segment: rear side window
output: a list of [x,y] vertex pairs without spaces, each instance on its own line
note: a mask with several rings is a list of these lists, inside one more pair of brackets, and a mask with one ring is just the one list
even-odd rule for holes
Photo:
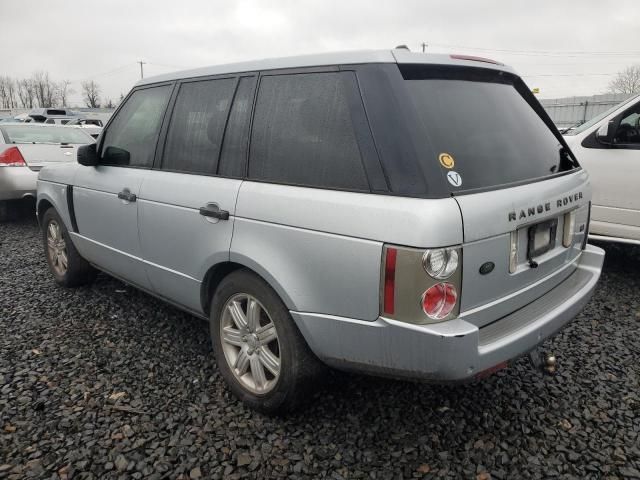
[[478,68],[405,66],[401,66],[404,82],[417,117],[419,128],[418,142],[424,142],[428,154],[418,159],[419,162],[434,162],[442,167],[442,172],[448,175],[452,192],[506,185],[545,177],[576,168],[577,164],[555,134],[534,108],[536,102],[519,78],[507,73]]
[[214,174],[216,170],[226,122],[236,82],[234,78],[193,82],[182,84],[179,91],[169,126],[163,157],[162,168],[166,169],[193,173]]
[[369,190],[351,118],[345,85],[340,72],[266,76],[261,79],[255,111],[250,153],[249,178],[271,182],[362,191]]
[[117,165],[143,167],[151,167],[161,122],[168,102],[172,86],[166,85],[134,91],[113,119],[104,135],[104,139],[101,149],[101,158],[100,163],[106,165]]

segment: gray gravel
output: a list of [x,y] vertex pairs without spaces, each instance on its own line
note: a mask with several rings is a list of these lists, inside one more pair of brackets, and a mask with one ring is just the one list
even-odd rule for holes
[[606,270],[594,299],[577,319],[545,347],[557,355],[561,369],[556,377],[542,377],[524,359],[480,383],[460,386],[430,386],[343,374],[332,378],[308,409],[285,418],[271,418],[252,412],[231,397],[215,367],[205,324],[101,273],[92,287],[69,290],[56,287],[47,271],[35,220],[25,218],[0,225],[0,478],[270,478],[463,478],[482,479],[559,478],[640,478],[640,338],[640,248],[607,246]]

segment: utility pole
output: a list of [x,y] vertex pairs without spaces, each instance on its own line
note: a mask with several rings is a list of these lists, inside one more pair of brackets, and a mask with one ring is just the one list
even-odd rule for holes
[[143,65],[147,63],[142,61],[141,61],[137,61],[139,62],[135,62],[140,64],[140,71],[141,79],[145,78],[144,77],[143,72]]
[[427,45],[428,46],[427,44],[423,42],[421,45],[422,47],[422,52],[424,53],[426,49]]

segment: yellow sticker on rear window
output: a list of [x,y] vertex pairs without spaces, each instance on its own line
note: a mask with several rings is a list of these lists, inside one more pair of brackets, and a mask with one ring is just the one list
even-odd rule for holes
[[455,164],[455,162],[453,156],[447,153],[441,153],[439,156],[439,161],[441,165],[445,168],[450,169],[454,168]]

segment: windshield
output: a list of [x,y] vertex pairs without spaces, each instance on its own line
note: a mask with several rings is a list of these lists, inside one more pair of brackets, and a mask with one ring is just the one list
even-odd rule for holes
[[639,97],[632,97],[626,100],[625,100],[611,108],[593,118],[572,130],[568,131],[564,135],[572,136],[580,133],[595,125],[602,120],[614,112],[622,106]]
[[500,186],[542,178],[577,168],[577,163],[556,135],[534,108],[542,109],[519,78],[509,73],[477,68],[432,66],[428,67],[414,65],[403,68],[403,75],[412,103],[416,110],[421,136],[428,145],[431,158],[422,158],[420,162],[438,162],[454,193],[461,191]]
[[0,128],[7,143],[20,144],[86,144],[93,143],[94,139],[82,130],[75,128],[48,126],[28,125],[5,125]]

